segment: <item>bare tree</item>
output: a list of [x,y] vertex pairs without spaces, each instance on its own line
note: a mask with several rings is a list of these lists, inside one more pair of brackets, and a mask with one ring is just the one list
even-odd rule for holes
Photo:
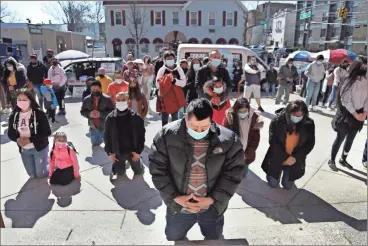
[[5,21],[10,23],[19,22],[20,20],[17,16],[17,15],[16,11],[11,11],[6,3],[1,3],[0,6],[0,23],[4,23]]
[[82,1],[56,1],[58,2],[45,3],[43,11],[51,16],[58,21],[63,22],[61,23],[67,24],[68,31],[75,31],[79,28],[83,27],[84,23],[86,22],[87,16],[90,10],[91,6],[88,2]]
[[100,35],[96,33],[99,29],[95,27],[101,22],[104,17],[104,11],[103,2],[101,1],[94,1],[96,2],[92,3],[91,10],[89,14],[87,16],[89,21],[93,26],[94,37],[93,38],[92,57],[93,57],[96,37],[97,35],[99,40],[101,39]]
[[145,35],[145,25],[147,17],[147,12],[145,6],[145,4],[139,4],[138,1],[132,1],[130,4],[130,10],[126,17],[129,21],[128,25],[128,29],[131,36],[135,41],[136,47],[136,53],[137,51],[136,57],[139,57],[139,42],[141,38]]

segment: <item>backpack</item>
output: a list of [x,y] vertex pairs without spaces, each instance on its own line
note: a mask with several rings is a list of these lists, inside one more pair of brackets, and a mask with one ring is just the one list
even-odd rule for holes
[[[70,149],[71,149],[77,154],[79,154],[76,149],[73,143],[71,142],[67,142],[68,149],[68,153],[70,157]],[[55,143],[54,142],[50,155],[50,159],[52,159],[53,155],[53,152],[55,147]]]

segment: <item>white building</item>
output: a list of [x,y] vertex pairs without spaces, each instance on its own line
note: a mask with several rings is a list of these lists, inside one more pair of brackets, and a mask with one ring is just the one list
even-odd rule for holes
[[292,12],[286,9],[285,10],[281,10],[278,12],[274,14],[272,24],[272,32],[270,37],[271,45],[273,42],[273,46],[281,48],[288,47],[293,47],[294,45],[295,30],[296,20],[296,12]]
[[[136,41],[138,38],[139,46],[139,58],[146,54],[153,56],[157,55],[160,49],[175,40],[175,33],[178,42],[187,43],[230,44],[244,44],[244,24],[246,9],[240,1],[193,1],[171,0],[162,1],[148,0],[143,1],[104,1],[106,26],[107,53],[112,56],[125,57],[129,50],[136,55]],[[136,28],[138,32],[142,31],[142,35],[132,35]],[[136,23],[138,28],[134,27],[133,23]],[[134,19],[132,16],[138,16]],[[132,14],[135,11],[136,15]]]

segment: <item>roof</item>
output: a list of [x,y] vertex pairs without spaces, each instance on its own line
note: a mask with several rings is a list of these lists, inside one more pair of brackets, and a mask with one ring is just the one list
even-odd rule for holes
[[178,48],[199,48],[204,47],[216,50],[219,49],[236,49],[247,50],[252,52],[252,50],[248,48],[242,46],[234,45],[229,45],[211,44],[180,44]]
[[[136,0],[138,1],[134,1],[134,3],[139,4],[174,4],[183,5],[187,3],[187,1],[179,0],[141,0]],[[127,5],[132,4],[133,1],[103,1],[103,5]]]

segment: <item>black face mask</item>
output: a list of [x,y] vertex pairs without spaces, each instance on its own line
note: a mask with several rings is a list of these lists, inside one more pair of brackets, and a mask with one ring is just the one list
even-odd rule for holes
[[92,92],[91,95],[95,97],[98,97],[102,95],[102,92],[98,91],[94,92]]
[[106,76],[102,74],[99,75],[100,78],[104,78]]

